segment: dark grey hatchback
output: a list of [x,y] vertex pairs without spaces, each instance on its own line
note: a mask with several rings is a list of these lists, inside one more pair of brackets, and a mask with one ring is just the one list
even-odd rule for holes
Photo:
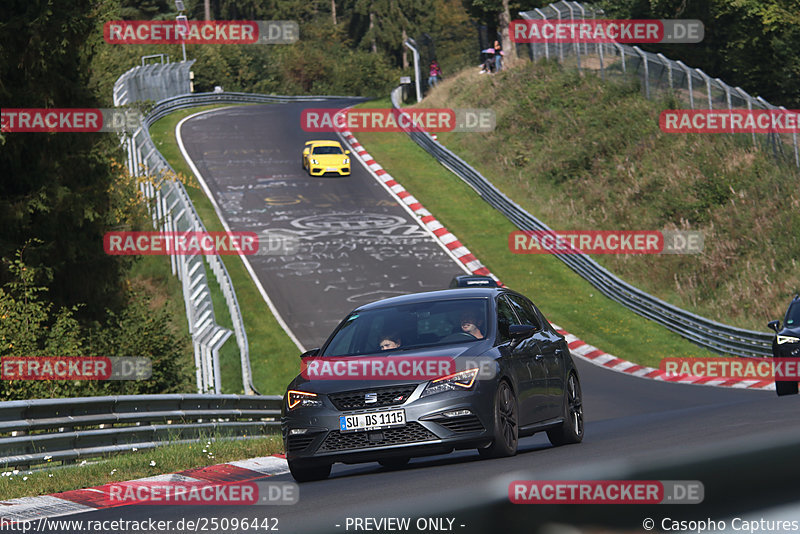
[[456,372],[413,379],[399,377],[357,378],[346,374],[336,379],[314,379],[307,373],[301,373],[288,386],[282,409],[282,431],[286,455],[292,475],[300,482],[327,478],[334,462],[355,463],[375,461],[388,468],[402,467],[412,457],[446,453],[456,449],[476,448],[483,457],[502,457],[516,454],[519,438],[544,430],[553,445],[577,443],[583,439],[583,410],[579,377],[564,337],[555,331],[538,309],[525,296],[504,288],[464,288],[400,296],[364,305],[349,313],[321,348],[303,353],[304,364],[352,363],[368,358],[403,368],[398,362],[450,360]]

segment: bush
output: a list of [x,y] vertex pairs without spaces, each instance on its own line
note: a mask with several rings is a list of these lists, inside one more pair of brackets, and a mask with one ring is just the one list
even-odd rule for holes
[[149,298],[141,293],[129,292],[127,305],[119,314],[109,311],[106,323],[83,326],[75,319],[74,314],[78,307],[54,309],[54,305],[45,299],[48,290],[37,281],[46,276],[46,272],[27,266],[23,260],[23,249],[13,261],[5,260],[14,279],[0,289],[0,357],[107,356],[128,356],[147,357],[152,361],[153,373],[151,379],[139,381],[42,381],[0,380],[0,401],[37,398],[77,397],[82,396],[180,392],[190,391],[192,386],[190,351],[170,330],[168,313],[162,308],[154,310],[149,306]]

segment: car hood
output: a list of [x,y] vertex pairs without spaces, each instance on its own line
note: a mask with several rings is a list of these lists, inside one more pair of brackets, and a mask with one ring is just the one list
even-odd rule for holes
[[[378,353],[359,355],[352,358],[406,358],[432,357],[460,359],[481,356],[491,348],[491,342],[484,341],[433,347],[392,351],[388,354]],[[299,374],[290,384],[287,389],[297,389],[310,392],[324,394],[368,388],[380,388],[399,384],[424,383],[429,380],[409,379],[375,380],[310,380]]]

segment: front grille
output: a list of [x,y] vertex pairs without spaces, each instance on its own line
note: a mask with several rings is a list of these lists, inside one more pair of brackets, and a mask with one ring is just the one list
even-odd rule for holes
[[484,427],[476,415],[472,415],[450,418],[444,418],[435,420],[436,423],[456,433],[475,432],[484,431]]
[[[407,400],[416,388],[417,386],[413,384],[380,388],[372,388],[333,394],[327,395],[336,408],[341,411],[347,410],[382,407],[401,404]],[[373,393],[377,394],[377,402],[367,404],[365,401],[365,395],[369,393]]]
[[[393,428],[377,431],[346,433],[331,431],[317,451],[337,451],[395,445],[435,440],[440,439],[417,422],[412,422],[403,427]],[[374,439],[369,439],[371,434]]]
[[303,450],[307,448],[309,444],[313,441],[316,436],[314,435],[294,435],[288,437],[287,450],[289,452],[298,452]]

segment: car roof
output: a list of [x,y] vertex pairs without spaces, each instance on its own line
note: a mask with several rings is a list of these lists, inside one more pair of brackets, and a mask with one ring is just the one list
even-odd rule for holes
[[495,287],[473,287],[467,288],[448,289],[421,293],[417,293],[393,297],[363,305],[355,310],[362,311],[413,303],[432,302],[443,300],[448,300],[478,298],[490,298],[502,292],[507,292],[507,289]]
[[477,287],[498,287],[497,281],[490,276],[469,274],[471,275],[458,275],[454,276],[450,283],[450,288]]
[[304,144],[308,145],[312,144],[316,145],[327,146],[337,146],[341,147],[341,143],[337,141],[327,140],[315,140],[311,141],[308,141]]

